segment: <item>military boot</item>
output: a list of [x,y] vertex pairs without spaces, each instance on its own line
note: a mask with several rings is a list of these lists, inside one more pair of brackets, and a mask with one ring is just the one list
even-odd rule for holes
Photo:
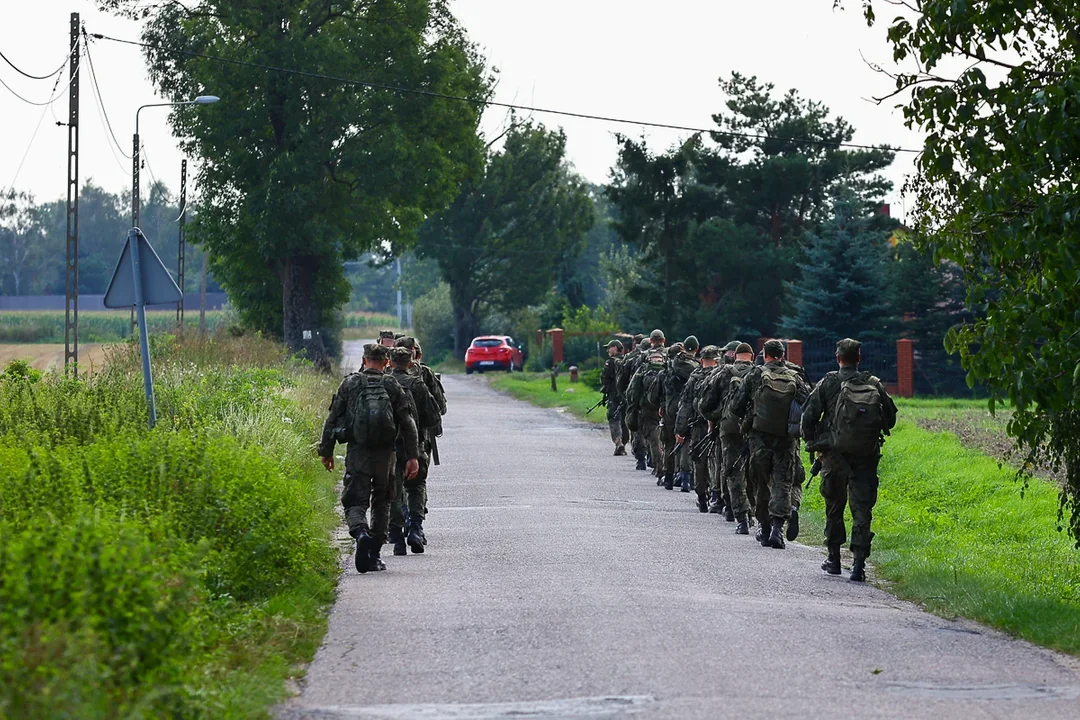
[[822,564],[822,570],[831,575],[841,575],[841,559],[839,546],[830,546],[828,549],[828,557]]
[[769,530],[763,525],[759,525],[755,538],[762,547],[771,547]]
[[749,535],[749,529],[747,515],[746,513],[739,513],[737,517],[737,526],[735,532],[736,534],[745,535]]
[[354,563],[357,571],[362,574],[370,571],[370,559],[373,542],[370,536],[366,530],[361,530],[355,537],[356,547]]
[[854,551],[854,560],[850,576],[850,580],[854,582],[865,582],[866,578],[865,569],[865,552],[856,550],[858,551]]
[[768,545],[775,549],[785,549],[786,546],[783,533],[784,522],[784,518],[773,518],[771,530]]
[[730,505],[729,505],[724,508],[724,517],[726,522],[735,522],[735,514],[733,510]]
[[389,541],[393,546],[393,554],[396,556],[403,556],[407,554],[407,549],[405,536],[402,527],[391,526],[389,532]]
[[788,522],[786,534],[786,538],[788,541],[792,541],[796,540],[799,534],[799,508],[793,505]]
[[676,483],[680,485],[681,492],[689,493],[691,489],[691,477],[689,472],[681,471],[676,474]]
[[709,505],[709,512],[713,514],[717,514],[721,512],[721,499],[719,491],[714,491],[710,494]]
[[709,513],[709,507],[708,496],[700,492],[697,497],[697,505],[700,513]]
[[644,456],[639,455],[636,459],[636,470],[643,471],[647,470],[646,462]]
[[381,559],[380,551],[377,549],[372,551],[369,557],[368,571],[374,572],[386,570],[386,566]]
[[627,455],[627,453],[624,445],[620,443],[620,444],[616,445],[614,452],[614,456],[623,456]]
[[674,477],[672,474],[668,474],[663,477],[663,485],[666,490],[673,490],[674,486]]
[[419,519],[410,520],[407,530],[408,530],[406,539],[409,547],[414,554],[422,554],[425,550],[421,528],[423,522]]

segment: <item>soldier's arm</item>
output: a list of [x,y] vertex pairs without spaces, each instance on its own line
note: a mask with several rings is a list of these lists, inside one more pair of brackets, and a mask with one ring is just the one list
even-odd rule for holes
[[732,401],[731,411],[737,418],[741,418],[745,415],[758,382],[761,374],[760,370],[756,368],[749,372],[739,387],[737,392]]
[[884,423],[885,435],[895,427],[898,411],[894,401],[885,389],[884,384],[879,381],[878,386],[882,399],[882,418]]
[[817,442],[819,426],[828,406],[828,399],[833,375],[826,375],[818,383],[811,393],[805,405],[801,421],[801,428],[804,439],[809,443]]
[[416,459],[418,455],[418,435],[416,422],[414,418],[411,400],[397,382],[391,378],[387,378],[384,383],[395,415],[395,419],[405,454],[407,459]]
[[347,377],[342,383],[332,399],[324,425],[318,451],[320,457],[332,459],[337,442],[338,431],[344,427],[345,417],[348,401],[348,386],[350,382]]

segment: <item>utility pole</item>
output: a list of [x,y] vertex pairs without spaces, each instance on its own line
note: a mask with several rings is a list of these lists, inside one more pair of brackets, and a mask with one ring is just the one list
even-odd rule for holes
[[200,337],[204,337],[206,332],[206,310],[207,298],[208,276],[208,251],[204,246],[203,250],[200,295],[199,333]]
[[[133,137],[132,168],[132,196],[131,200],[132,228],[139,228],[141,203],[140,190],[140,138],[138,128],[138,113],[137,111],[135,131]],[[134,336],[136,325],[135,307],[131,307],[130,322],[131,335]]]
[[79,130],[79,62],[80,58],[79,39],[81,22],[79,13],[70,13],[70,36],[69,99],[67,173],[65,292],[65,372],[70,371],[77,378],[78,348],[78,267],[79,233],[78,198]]
[[400,257],[396,259],[397,282],[397,304],[398,326],[400,328],[404,327],[403,305],[402,302],[402,289],[401,285],[402,279],[402,266]]
[[181,212],[179,219],[178,250],[178,282],[181,292],[181,297],[177,304],[177,332],[182,335],[184,327],[184,299],[186,256],[186,248],[185,231],[187,210],[186,199],[187,161],[182,158],[181,171],[180,198]]

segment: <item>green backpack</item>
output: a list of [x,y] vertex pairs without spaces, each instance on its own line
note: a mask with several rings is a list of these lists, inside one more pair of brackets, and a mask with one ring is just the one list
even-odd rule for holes
[[741,420],[733,414],[732,409],[733,402],[741,387],[746,375],[754,368],[751,364],[730,366],[730,378],[723,403],[724,410],[721,421],[721,432],[725,434],[740,434]]
[[789,419],[792,405],[796,398],[797,384],[795,372],[782,366],[772,367],[765,365],[762,371],[760,383],[753,399],[754,410],[753,429],[759,432],[777,436],[787,436],[789,431]]
[[856,455],[870,455],[877,451],[881,432],[886,428],[882,410],[882,398],[879,388],[879,380],[868,373],[859,373],[841,383],[831,425],[830,448],[838,452]]
[[643,374],[642,381],[642,403],[645,408],[651,411],[659,411],[662,385],[662,381],[660,370],[650,369]]
[[397,437],[397,427],[394,413],[385,384],[390,378],[383,376],[371,376],[363,373],[358,376],[358,386],[351,396],[348,409],[351,418],[352,436],[353,441],[369,449],[380,449],[392,447]]

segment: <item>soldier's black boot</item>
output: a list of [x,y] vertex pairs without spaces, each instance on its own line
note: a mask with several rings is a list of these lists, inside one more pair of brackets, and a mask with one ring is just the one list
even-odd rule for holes
[[865,582],[866,578],[865,569],[865,554],[861,551],[855,551],[854,560],[850,576],[850,580],[856,582]]
[[674,477],[672,474],[668,474],[663,477],[663,485],[666,490],[673,490],[674,484]]
[[402,527],[391,526],[389,533],[389,540],[393,547],[393,554],[396,556],[403,556],[407,554],[407,549],[405,536]]
[[759,524],[755,539],[759,542],[762,547],[771,547],[770,538],[770,531],[766,526]]
[[709,513],[709,505],[708,496],[700,492],[697,497],[697,505],[700,513]]
[[839,546],[830,546],[828,549],[828,557],[822,564],[822,570],[831,575],[841,575],[841,563],[840,550]]
[[719,491],[713,491],[710,495],[708,511],[713,514],[718,514],[721,510],[721,497]]
[[410,520],[407,530],[408,530],[406,539],[409,547],[414,554],[422,554],[425,550],[422,533],[422,521],[418,519]]
[[729,505],[724,508],[724,515],[725,521],[730,522],[735,522],[735,514],[733,510],[730,505]]
[[775,549],[783,549],[786,547],[783,534],[784,518],[773,518],[771,532],[769,536],[769,546]]
[[368,571],[374,572],[386,570],[386,567],[381,558],[379,549],[375,549],[371,553],[369,557]]
[[691,489],[691,478],[690,473],[681,470],[676,476],[677,480],[676,481],[680,486],[682,492],[689,493]]
[[749,535],[748,521],[746,513],[740,513],[737,518],[737,526],[735,532],[736,534],[745,535]]
[[786,534],[786,538],[788,541],[792,541],[796,540],[799,534],[799,507],[792,506],[791,513],[788,522]]
[[362,530],[355,536],[356,546],[355,558],[354,562],[357,571],[362,574],[368,572],[370,568],[370,556],[373,545],[373,541],[366,530]]
[[636,457],[636,470],[641,471],[647,470],[646,460],[643,454],[637,454]]

